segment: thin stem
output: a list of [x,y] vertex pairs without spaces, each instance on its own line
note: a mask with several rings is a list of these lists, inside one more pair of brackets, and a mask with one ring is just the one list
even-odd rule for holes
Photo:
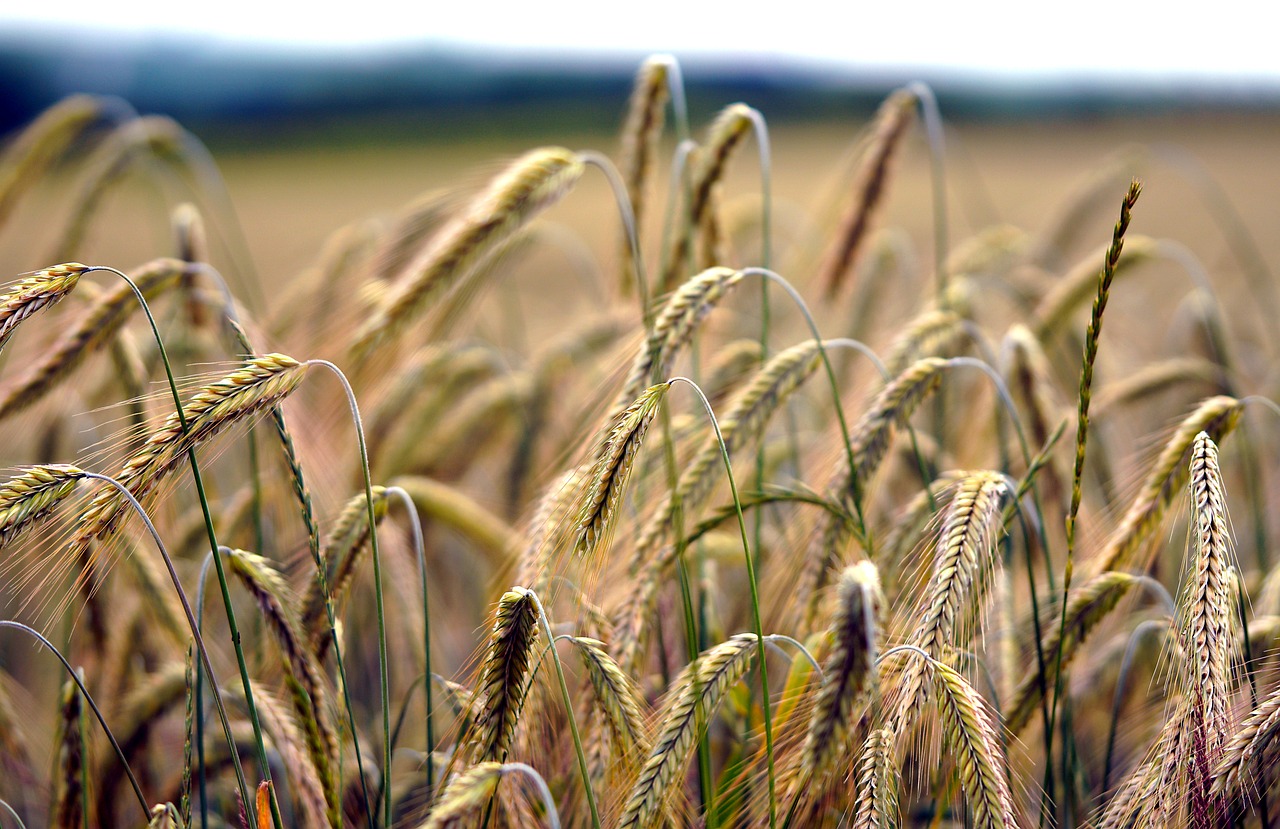
[[[409,494],[401,486],[390,486],[384,491],[388,498],[395,497],[400,499],[409,515],[414,548],[420,572],[423,620],[424,677],[429,677],[431,672],[430,617],[429,611],[427,571],[425,559],[425,548],[420,517],[416,505]],[[430,682],[424,682],[426,729],[426,763],[427,785],[426,802],[431,803],[434,799],[434,763],[433,694]]]
[[144,814],[144,820],[150,821],[150,808],[147,801],[122,749],[107,724],[100,710],[80,677],[60,651],[45,637],[33,628],[15,621],[0,620],[0,628],[10,628],[24,632],[35,638],[58,658],[90,707],[110,742],[125,771]]
[[[193,443],[187,441],[187,455],[204,520],[206,532],[219,581],[232,642],[240,672],[247,708],[254,734],[256,752],[261,774],[265,782],[271,783],[271,773],[267,759],[259,718],[253,699],[252,690],[230,593],[221,559],[217,552],[219,546]],[[102,271],[116,274],[130,286],[139,302],[152,330],[174,403],[183,437],[189,436],[189,428],[169,359],[155,319],[141,291],[132,279],[119,270],[104,266],[93,266],[85,272]],[[284,829],[274,788],[272,785],[271,808],[275,829]],[[242,772],[238,781],[245,804],[252,802]],[[250,829],[257,829],[255,815],[248,814]]]
[[362,421],[354,391],[343,372],[334,364],[325,360],[310,360],[305,364],[326,368],[334,374],[345,392],[357,438],[360,463],[364,481],[370,547],[373,569],[378,635],[382,713],[384,737],[383,804],[385,826],[391,826],[392,816],[392,804],[390,779],[391,769],[391,739],[389,684],[389,670],[384,602],[379,549],[367,447]]
[[719,424],[709,401],[698,385],[687,377],[675,377],[668,381],[669,385],[682,381],[694,390],[712,424],[720,448],[733,501],[742,542],[750,592],[754,632],[758,639],[758,655],[761,684],[768,776],[769,804],[769,822],[771,829],[776,826],[777,803],[772,716],[767,672],[766,651],[760,608],[758,584],[744,517],[729,455]]

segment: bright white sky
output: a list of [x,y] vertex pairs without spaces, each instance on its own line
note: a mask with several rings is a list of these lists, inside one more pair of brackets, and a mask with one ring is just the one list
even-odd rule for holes
[[782,55],[889,68],[961,67],[1016,76],[1121,74],[1145,81],[1188,77],[1280,80],[1280,55],[1268,3],[1253,3],[1247,14],[1240,0],[1193,5],[1200,13],[1175,12],[1179,5],[1153,0],[1071,0],[1048,3],[1031,0],[914,0],[853,3],[848,0],[776,0],[758,5],[700,0],[652,0],[628,4],[578,0],[543,3],[502,0],[417,0],[347,0],[330,6],[260,0],[222,0],[213,4],[143,0],[48,0],[36,3],[6,3],[0,14],[0,30],[14,23],[46,23],[53,27],[98,26],[134,33],[184,32],[303,47],[433,41],[565,51],[671,52],[679,57],[728,52],[761,57]]

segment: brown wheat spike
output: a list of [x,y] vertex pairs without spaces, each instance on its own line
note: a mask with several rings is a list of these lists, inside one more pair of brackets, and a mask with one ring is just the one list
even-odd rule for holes
[[681,674],[675,683],[662,717],[659,732],[644,766],[627,799],[626,806],[618,825],[619,829],[647,829],[657,824],[663,815],[665,805],[677,794],[697,740],[729,690],[746,674],[757,651],[757,640],[755,634],[737,634],[729,640],[705,652]]
[[437,233],[433,240],[396,280],[381,305],[356,333],[351,350],[357,357],[366,357],[374,348],[396,338],[434,299],[493,255],[503,243],[541,211],[556,201],[577,182],[585,168],[578,155],[564,149],[552,147],[529,152],[514,162],[486,188],[464,213]]
[[[1001,526],[1001,503],[1009,493],[1004,476],[994,472],[978,472],[960,482],[942,518],[938,533],[931,575],[915,616],[920,619],[908,641],[936,660],[941,658],[946,648],[966,646],[973,632],[972,623],[979,618],[996,560],[994,545]],[[913,659],[906,664],[896,691],[897,699],[889,726],[899,735],[905,734],[918,716],[927,698],[926,667],[921,660]]]
[[895,737],[889,729],[881,728],[871,732],[864,743],[856,773],[857,782],[853,829],[896,829],[899,819],[898,778]]
[[[322,560],[327,568],[328,599],[335,602],[343,595],[353,577],[359,558],[368,547],[369,533],[367,499],[363,492],[349,499],[335,522],[323,547]],[[311,645],[318,657],[322,660],[330,642],[322,583],[318,575],[309,584],[302,603],[301,628],[310,638]],[[375,520],[379,522],[387,515],[388,505],[385,487],[376,486],[372,487]]]
[[491,801],[504,774],[505,766],[502,762],[487,761],[475,764],[451,780],[440,796],[439,800],[428,819],[418,829],[442,829],[461,826],[468,817],[481,810]]
[[933,662],[934,685],[937,690],[936,698],[945,743],[956,762],[962,790],[969,806],[975,829],[1008,829],[1017,825],[1006,765],[992,712],[982,698],[959,673],[941,662]]
[[[171,228],[176,238],[176,258],[185,263],[204,263],[210,260],[208,238],[203,218],[197,207],[189,203],[178,204],[170,213]],[[197,272],[193,269],[183,274],[181,284],[188,324],[195,328],[203,328],[207,323],[206,303],[202,299],[197,289]]]
[[[112,342],[132,315],[141,309],[129,284],[122,282],[94,300],[77,320],[71,323],[61,337],[18,377],[6,383],[0,391],[0,418],[8,417],[39,401],[76,368],[87,357]],[[187,265],[175,259],[158,259],[134,270],[130,275],[148,302],[177,284],[182,277],[190,272]]]
[[832,650],[824,664],[822,680],[802,750],[802,769],[806,777],[818,778],[830,769],[847,746],[854,706],[869,691],[876,679],[875,660],[877,655],[879,619],[883,603],[878,572],[872,563],[864,561],[845,569],[839,578],[836,589],[836,611],[830,626]]
[[738,384],[745,375],[764,362],[764,352],[758,340],[744,338],[731,341],[722,346],[711,356],[706,371],[705,389],[714,410],[720,410],[725,400],[736,388]]
[[1191,719],[1186,732],[1191,739],[1190,772],[1193,805],[1203,809],[1215,808],[1208,800],[1208,784],[1232,725],[1231,711],[1232,665],[1239,634],[1233,587],[1234,562],[1217,448],[1207,434],[1200,432],[1194,440],[1190,468],[1194,529],[1194,556],[1181,607],[1181,627],[1184,654],[1182,676]]
[[[423,441],[421,432],[411,428],[406,431],[403,450],[384,453],[390,461],[382,471],[384,475],[421,471],[444,477],[454,477],[474,463],[484,449],[495,442],[504,432],[503,427],[518,421],[520,415],[531,406],[536,390],[535,379],[529,371],[521,370],[493,378],[476,388],[449,408],[447,417],[432,429],[429,441]],[[420,451],[409,451],[416,445]]]
[[80,691],[73,681],[69,680],[62,687],[61,696],[57,761],[57,773],[54,783],[53,806],[50,826],[56,829],[79,829],[89,818],[84,812],[82,797],[85,785],[85,744],[82,738],[82,707]]
[[1225,395],[1205,399],[1180,425],[1166,444],[1148,474],[1137,497],[1100,554],[1094,560],[1094,572],[1135,569],[1144,570],[1149,566],[1151,553],[1142,556],[1144,544],[1157,528],[1166,510],[1188,479],[1190,459],[1195,438],[1202,430],[1215,442],[1219,442],[1237,425],[1243,406],[1239,400]]
[[515,587],[503,595],[499,601],[494,624],[476,695],[477,706],[473,713],[473,735],[470,755],[472,764],[490,761],[503,761],[511,745],[524,699],[533,650],[539,635],[537,605],[531,592],[521,587]]
[[581,657],[613,742],[625,756],[648,752],[648,739],[642,711],[646,706],[639,689],[633,680],[624,672],[607,652],[603,642],[585,637],[575,637],[571,640]]
[[[651,56],[643,62],[636,76],[622,131],[622,143],[619,167],[630,201],[636,228],[643,227],[649,181],[658,140],[663,130],[666,104],[669,96],[669,75],[673,59],[665,56]],[[634,290],[635,274],[630,241],[623,239],[620,261],[628,263],[623,270],[621,287],[624,295]]]
[[668,383],[660,383],[646,389],[617,419],[608,437],[602,446],[592,472],[585,500],[576,520],[578,536],[574,545],[575,554],[585,556],[594,555],[603,544],[612,527],[619,502],[635,463],[637,453],[648,429],[670,387]]
[[25,530],[52,512],[57,505],[70,496],[79,481],[85,477],[83,470],[67,464],[50,464],[30,467],[0,485],[0,548],[10,543]]
[[0,350],[6,344],[20,324],[29,317],[43,309],[52,306],[64,298],[77,284],[82,274],[88,270],[88,266],[74,262],[47,267],[26,276],[12,285],[0,295]]
[[671,290],[682,279],[689,257],[689,251],[693,230],[701,230],[711,213],[713,194],[724,175],[729,160],[752,128],[755,110],[739,102],[723,109],[710,127],[705,143],[694,151],[689,160],[690,167],[687,212],[673,240],[659,284],[658,291]]
[[324,791],[330,821],[337,826],[340,822],[339,804],[334,767],[338,754],[338,742],[331,723],[326,687],[318,666],[302,640],[293,610],[296,601],[279,573],[263,557],[241,550],[231,550],[228,554],[228,567],[254,599],[262,614],[266,629],[280,650],[290,699],[297,720],[304,732],[307,749]]
[[633,363],[614,406],[614,416],[633,401],[649,385],[666,380],[679,353],[691,339],[701,321],[742,279],[741,271],[715,266],[688,279],[668,298]]
[[579,509],[578,498],[593,468],[585,465],[571,468],[555,478],[545,489],[534,510],[525,533],[525,541],[517,567],[517,581],[530,585],[534,593],[544,594],[551,575],[548,565],[548,557],[571,539],[576,527],[575,518]]
[[848,277],[884,194],[893,157],[912,121],[918,98],[911,92],[904,89],[893,92],[881,105],[876,117],[874,132],[861,160],[853,190],[853,196],[818,270],[818,281],[828,299],[835,296]]
[[48,108],[11,143],[0,160],[0,227],[5,224],[21,196],[43,177],[49,169],[95,121],[102,116],[104,107],[99,99],[86,95],[73,95]]
[[[1108,245],[1085,257],[1066,274],[1057,281],[1053,290],[1042,299],[1032,315],[1032,328],[1037,339],[1044,342],[1070,320],[1074,311],[1096,294],[1099,270],[1097,263],[1112,245]],[[1154,259],[1158,251],[1156,240],[1138,235],[1129,235],[1124,238],[1124,255],[1115,262],[1114,277],[1126,276],[1137,266]]]
[[1139,576],[1113,571],[1100,574],[1070,592],[1064,625],[1059,625],[1057,611],[1046,617],[1051,622],[1041,628],[1044,632],[1040,650],[1045,660],[1043,677],[1035,665],[1022,679],[1004,708],[1006,729],[1016,736],[1029,724],[1043,700],[1045,690],[1052,691],[1056,684],[1059,664],[1059,651],[1061,647],[1060,667],[1066,669],[1085,640],[1140,580]]
[[[248,359],[234,371],[196,391],[183,404],[187,425],[185,433],[176,412],[170,414],[148,437],[141,450],[129,458],[114,477],[141,502],[169,472],[184,460],[185,453],[230,427],[275,405],[299,387],[309,366],[282,354],[275,353]],[[71,544],[72,551],[84,552],[94,540],[104,540],[115,531],[127,508],[125,500],[115,488],[103,483],[79,520],[79,529]]]

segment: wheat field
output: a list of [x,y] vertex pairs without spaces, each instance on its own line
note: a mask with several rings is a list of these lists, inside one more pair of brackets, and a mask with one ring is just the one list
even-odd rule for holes
[[1271,826],[1280,746],[1280,562],[1273,562],[1279,297],[1267,208],[1277,167],[1255,135],[1275,119],[1261,114],[1177,121],[1159,120],[988,126],[946,122],[946,103],[920,84],[894,91],[869,119],[773,130],[749,101],[693,117],[672,107],[676,64],[659,56],[643,63],[615,135],[572,135],[537,148],[509,138],[447,146],[330,149],[301,160],[281,151],[214,160],[197,138],[164,117],[125,118],[98,98],[68,98],[6,141],[0,169],[0,420],[0,826],[42,826],[1143,827]]

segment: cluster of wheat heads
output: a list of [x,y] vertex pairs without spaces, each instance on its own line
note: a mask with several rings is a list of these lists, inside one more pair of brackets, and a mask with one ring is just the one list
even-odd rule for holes
[[[263,292],[230,239],[218,178],[197,142],[175,125],[84,96],[60,103],[9,142],[0,166],[0,230],[52,176],[80,175],[52,249],[24,250],[0,299],[0,406],[7,473],[0,493],[0,826],[979,826],[1270,826],[1280,746],[1280,568],[1270,563],[1268,365],[1276,338],[1218,304],[1241,281],[1264,306],[1271,290],[1256,257],[1212,275],[1172,243],[1145,235],[1132,166],[1105,171],[1035,230],[993,226],[953,246],[940,208],[932,264],[882,218],[905,147],[928,136],[936,174],[944,172],[937,104],[921,85],[893,92],[868,125],[841,177],[841,203],[779,233],[767,187],[748,211],[731,209],[725,171],[770,162],[765,118],[745,104],[730,105],[692,136],[677,63],[656,57],[640,68],[617,157],[550,147],[523,154],[467,198],[422,197],[388,220],[343,228],[290,284]],[[143,174],[183,182],[199,202],[170,206],[172,245],[125,273],[58,260],[90,257],[89,233],[112,189]],[[584,272],[599,303],[574,303],[583,279],[532,255],[565,242],[539,219],[596,171],[615,186],[616,202],[601,205],[619,256]],[[538,287],[569,309],[534,340],[484,337],[485,289],[539,260]],[[1110,241],[1087,231],[1119,213]],[[668,168],[671,193],[653,197]]]

